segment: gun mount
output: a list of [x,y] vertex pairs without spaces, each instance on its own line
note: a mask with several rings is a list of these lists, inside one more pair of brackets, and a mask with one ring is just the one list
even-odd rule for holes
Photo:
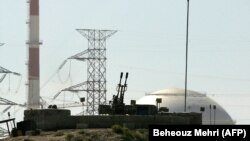
[[131,104],[129,105],[125,105],[124,100],[124,96],[128,86],[127,87],[128,71],[126,74],[124,84],[122,84],[123,73],[121,71],[119,82],[117,86],[117,94],[115,95],[113,95],[113,97],[112,101],[109,102],[109,105],[99,105],[99,114],[103,114],[118,115],[126,115],[124,114],[133,115],[152,115],[157,114],[157,107],[154,105],[136,105],[136,101],[135,100],[131,100]]
[[127,72],[125,77],[125,81],[123,85],[121,84],[123,75],[122,71],[120,75],[120,80],[118,85],[117,88],[117,95],[113,95],[113,101],[111,101],[112,111],[113,114],[125,114],[125,110],[124,97],[125,91],[127,91],[127,86],[128,72]]

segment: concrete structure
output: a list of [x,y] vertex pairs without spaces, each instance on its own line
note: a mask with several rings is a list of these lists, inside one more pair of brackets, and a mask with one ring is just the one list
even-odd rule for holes
[[122,125],[129,128],[148,128],[148,124],[167,124],[165,125],[174,124],[201,124],[201,113],[184,113],[186,114],[180,113],[169,113],[165,115],[128,115],[130,116],[124,115],[108,115],[76,116],[70,116],[70,110],[54,109],[36,109],[34,110],[24,110],[24,120],[31,120],[35,121],[38,129],[47,130],[69,129],[84,128],[110,128],[112,125],[117,124]]
[[29,18],[27,23],[29,32],[28,33],[28,39],[27,43],[28,49],[28,84],[27,82],[28,87],[27,106],[28,109],[32,108],[33,109],[39,108],[40,106],[40,95],[39,91],[40,83],[39,75],[40,77],[39,66],[39,47],[41,43],[39,39],[39,0],[28,0],[27,3],[28,3],[29,11]]
[[[213,100],[208,97],[204,94],[199,93],[194,91],[188,90],[187,93],[187,112],[195,112],[202,113],[202,124],[234,124],[233,120],[232,119],[226,111],[217,103]],[[170,113],[174,113],[174,112],[178,113],[184,111],[184,89],[171,88],[169,89],[165,89],[161,90],[148,94],[136,101],[137,104],[152,104],[156,105],[156,101],[157,97],[162,99],[162,103],[160,103],[160,107],[166,107],[168,108]],[[205,110],[203,111],[200,110]]]

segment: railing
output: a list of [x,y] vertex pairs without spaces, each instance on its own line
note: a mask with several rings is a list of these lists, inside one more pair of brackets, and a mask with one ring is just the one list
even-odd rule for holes
[[0,121],[0,124],[5,123],[6,123],[8,131],[9,136],[11,136],[11,133],[9,127],[9,122],[13,121],[14,128],[16,128],[15,123],[15,118],[11,118],[13,119],[9,119]]

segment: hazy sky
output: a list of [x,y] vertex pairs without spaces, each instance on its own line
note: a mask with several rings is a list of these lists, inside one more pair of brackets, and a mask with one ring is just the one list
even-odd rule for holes
[[[130,74],[128,81],[128,90],[125,96],[126,102],[132,99],[137,99],[141,97],[146,93],[170,87],[184,88],[185,56],[186,12],[186,0],[72,0],[40,0],[40,36],[43,43],[41,47],[41,87],[57,69],[64,59],[77,53],[87,49],[87,40],[74,29],[78,28],[111,29],[119,31],[107,41],[107,87],[108,89],[107,96],[108,101],[112,97],[119,79],[120,72],[129,72]],[[204,93],[221,104],[238,123],[250,123],[250,73],[250,0],[190,0],[190,26],[188,82],[188,89]],[[0,47],[0,66],[22,74],[21,86],[18,93],[14,93],[17,86],[19,78],[14,76],[6,79],[0,86],[0,96],[7,98],[20,103],[25,103],[26,91],[25,85],[27,74],[25,65],[27,53],[26,47],[27,33],[27,27],[26,23],[28,16],[26,0],[0,0],[0,42],[5,42],[4,46]],[[71,61],[71,68],[68,63],[60,72],[61,79],[66,83],[60,82],[57,74],[41,90],[41,95],[45,97],[52,97],[60,90],[69,86],[86,80],[86,63],[81,62]],[[65,81],[70,69],[72,81]],[[10,89],[8,83],[10,78]]]

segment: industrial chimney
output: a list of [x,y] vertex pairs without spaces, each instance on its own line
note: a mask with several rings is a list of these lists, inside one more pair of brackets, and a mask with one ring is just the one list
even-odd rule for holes
[[28,39],[27,43],[28,51],[28,81],[27,85],[28,87],[27,106],[28,109],[38,109],[40,106],[40,88],[39,90],[40,85],[40,81],[39,76],[40,76],[39,67],[39,47],[41,43],[39,39],[39,0],[29,0],[27,1],[29,10],[29,18],[27,23],[28,25]]

